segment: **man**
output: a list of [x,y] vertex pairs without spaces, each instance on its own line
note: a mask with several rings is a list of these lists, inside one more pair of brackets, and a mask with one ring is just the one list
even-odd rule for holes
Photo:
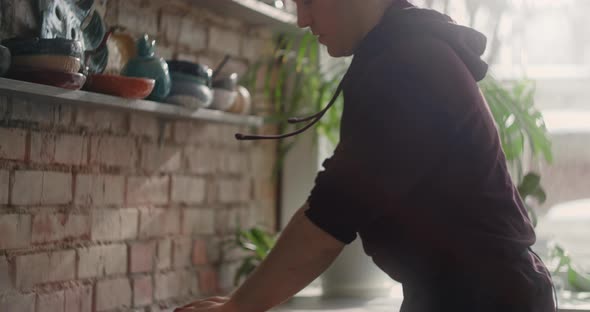
[[[344,91],[344,110],[341,123],[341,140],[333,156],[326,161],[307,202],[293,217],[283,232],[272,252],[247,281],[227,298],[211,298],[198,301],[176,311],[223,312],[263,312],[281,303],[309,284],[328,267],[346,245],[360,235],[365,251],[382,270],[404,285],[402,312],[471,311],[502,311],[535,312],[556,311],[552,299],[550,276],[540,260],[529,249],[536,238],[526,211],[509,176],[495,125],[476,83],[486,75],[487,65],[481,59],[486,43],[485,37],[474,30],[457,25],[447,17],[434,11],[415,8],[404,0],[297,0],[299,27],[309,27],[333,57],[355,55],[339,89]],[[307,120],[319,121],[325,110]],[[265,138],[237,136],[242,139]]]

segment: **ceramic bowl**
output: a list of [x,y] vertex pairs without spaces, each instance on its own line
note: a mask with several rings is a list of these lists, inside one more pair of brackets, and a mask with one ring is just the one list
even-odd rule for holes
[[24,55],[57,55],[70,56],[81,59],[83,56],[82,43],[79,41],[60,38],[46,39],[41,39],[36,37],[34,38],[13,38],[2,41],[2,45],[6,46],[10,51],[13,56]]
[[10,67],[11,63],[11,54],[8,48],[4,47],[5,46],[0,45],[0,76],[2,76],[7,72]]
[[53,86],[73,90],[78,90],[83,86],[86,81],[86,76],[78,73],[72,73],[50,70],[44,69],[20,67],[12,66],[7,75],[8,78]]
[[249,114],[251,109],[251,96],[249,92],[246,88],[242,86],[238,86],[237,92],[237,96],[233,104],[227,111],[231,113],[240,114]]
[[210,108],[218,110],[225,111],[229,110],[234,103],[239,92],[218,88],[213,88],[213,101]]
[[155,79],[138,78],[104,74],[90,74],[84,89],[93,92],[106,94],[133,99],[144,99],[151,93],[155,84]]
[[211,79],[212,75],[212,70],[208,66],[200,64],[190,62],[186,61],[174,60],[168,60],[169,71],[172,73],[176,73],[180,74],[189,75],[198,79],[201,83],[210,87],[212,83]]
[[12,58],[12,65],[19,67],[26,67],[44,69],[66,72],[75,73],[79,72],[81,67],[81,63],[80,59],[72,56],[43,54],[36,54],[34,55],[17,55]]
[[224,78],[216,79],[212,84],[213,88],[218,89],[223,89],[233,91],[235,91],[238,85],[238,76],[236,73],[232,73],[232,74]]
[[[211,105],[213,98],[213,92],[208,86],[196,83],[189,80],[183,80],[173,79],[171,91],[169,96],[167,102],[184,106],[190,109],[206,108]],[[186,97],[192,97],[195,98],[189,101]]]

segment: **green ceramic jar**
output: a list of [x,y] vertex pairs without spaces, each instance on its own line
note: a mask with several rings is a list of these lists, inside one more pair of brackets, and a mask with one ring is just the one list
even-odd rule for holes
[[162,101],[168,96],[171,88],[171,81],[167,63],[161,58],[155,56],[155,40],[150,40],[149,36],[146,34],[137,41],[137,56],[129,61],[124,67],[121,72],[122,75],[132,77],[138,77],[154,79],[156,81],[155,86],[152,92],[148,97],[149,100]]

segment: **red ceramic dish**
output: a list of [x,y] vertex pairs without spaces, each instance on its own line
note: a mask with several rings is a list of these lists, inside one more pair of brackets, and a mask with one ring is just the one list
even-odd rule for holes
[[155,83],[154,79],[139,78],[105,74],[91,74],[89,77],[84,89],[93,92],[106,94],[134,99],[142,99],[148,96],[153,90]]
[[78,73],[71,73],[53,70],[29,68],[25,67],[12,67],[7,75],[8,78],[53,86],[73,90],[77,90],[81,88],[87,80],[85,75]]

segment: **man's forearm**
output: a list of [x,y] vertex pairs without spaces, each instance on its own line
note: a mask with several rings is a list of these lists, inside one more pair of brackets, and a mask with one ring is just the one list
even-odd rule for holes
[[281,303],[294,295],[321,274],[333,261],[343,249],[344,244],[338,241],[310,222],[303,212],[307,208],[306,204],[293,217],[279,238],[275,246],[268,256],[244,283],[244,284],[233,293],[230,300],[230,304],[238,308],[240,312],[263,312]]

